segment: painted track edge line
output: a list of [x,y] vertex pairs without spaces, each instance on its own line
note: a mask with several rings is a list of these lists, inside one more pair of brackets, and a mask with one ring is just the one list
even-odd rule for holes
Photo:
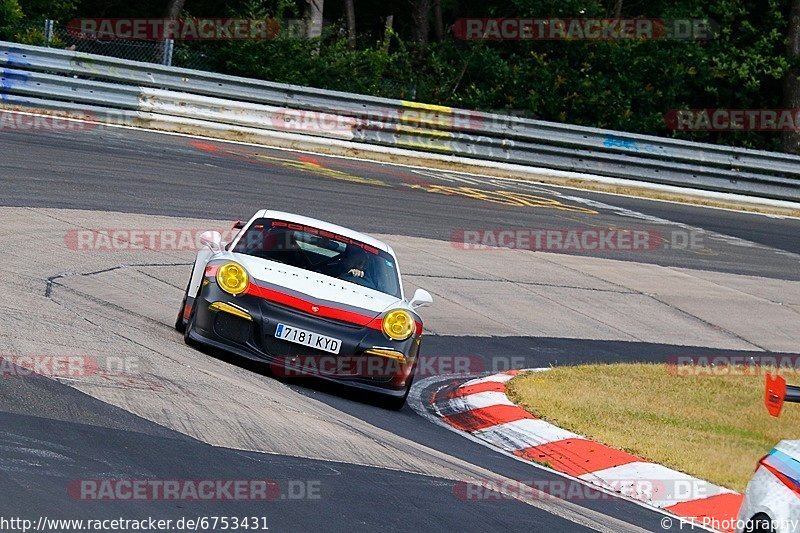
[[[609,531],[609,533],[645,533],[649,531],[618,518],[604,514],[589,508],[583,507],[570,501],[543,494],[540,499],[528,499],[522,498],[517,494],[503,494],[519,502],[536,507],[576,523],[583,523],[586,527],[599,531]],[[427,412],[421,397],[421,391],[427,389],[432,380],[451,381],[462,375],[447,375],[445,376],[436,376],[415,382],[408,396],[407,403],[411,409],[424,418],[451,431],[464,435],[448,425],[442,422],[435,416]],[[501,482],[510,481],[517,482],[505,476],[497,474],[494,479]],[[615,527],[610,529],[604,522],[612,522]],[[590,485],[579,480],[575,480],[589,487]],[[586,521],[595,522],[591,525],[585,523]],[[584,520],[575,521],[579,517]]]
[[[450,426],[443,419],[433,412],[435,408],[432,404],[428,406],[422,396],[422,392],[438,384],[442,384],[440,390],[447,384],[451,384],[455,381],[463,380],[464,375],[451,375],[447,376],[432,376],[415,382],[407,400],[409,407],[419,415],[435,425],[442,427],[488,449],[534,468],[565,478],[602,493],[628,502],[660,515],[674,519],[693,528],[714,533],[718,531],[703,524],[673,514],[621,493],[611,491],[604,487],[592,484],[584,480],[556,470],[541,464],[534,463],[495,446],[484,440]],[[550,368],[532,368],[521,370],[525,372],[542,372],[550,370]],[[490,376],[493,372],[487,372],[478,376]]]
[[[651,506],[664,509],[672,515],[688,519],[695,523],[714,521],[727,524],[737,518],[743,496],[729,489],[627,453],[582,436],[576,439],[556,435],[562,429],[545,421],[532,422],[515,418],[522,414],[534,418],[525,410],[517,405],[518,413],[511,417],[488,405],[485,398],[476,403],[469,400],[486,394],[471,390],[476,379],[461,383],[455,388],[450,387],[443,399],[433,397],[434,408],[440,416],[439,403],[450,409],[454,397],[459,397],[467,410],[456,416],[443,417],[443,421],[499,447],[534,462],[537,458],[548,461],[558,471],[582,478],[597,486],[607,486],[613,491],[631,484],[636,493],[630,496],[640,499]],[[504,404],[511,403],[505,392],[507,381],[501,381],[502,391],[490,393]],[[509,375],[518,375],[521,371],[507,371],[488,376],[505,379]],[[693,489],[688,492],[680,487],[687,483]],[[692,505],[694,515],[686,511]],[[648,490],[641,489],[650,486]]]

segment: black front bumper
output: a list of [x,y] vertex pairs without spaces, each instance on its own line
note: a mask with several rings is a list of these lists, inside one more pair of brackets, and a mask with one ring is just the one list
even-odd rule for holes
[[[197,343],[217,348],[251,360],[269,363],[275,375],[296,378],[314,378],[334,381],[349,386],[398,397],[405,394],[418,355],[421,337],[415,334],[405,341],[390,340],[380,331],[372,328],[314,316],[252,295],[233,296],[221,290],[215,282],[204,282],[196,299],[191,303],[193,316],[188,337]],[[279,323],[342,340],[338,355],[276,338],[275,333]],[[249,319],[228,311],[213,308],[215,303],[227,304],[248,315]],[[371,349],[391,350],[398,353],[389,356],[366,353]]]

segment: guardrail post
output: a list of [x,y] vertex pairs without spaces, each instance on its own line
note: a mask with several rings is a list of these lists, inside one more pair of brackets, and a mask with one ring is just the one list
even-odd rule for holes
[[50,19],[45,19],[44,30],[45,46],[49,47],[51,44],[53,36],[54,20]]
[[173,53],[174,49],[174,39],[164,39],[163,43],[162,64],[166,66],[172,66]]

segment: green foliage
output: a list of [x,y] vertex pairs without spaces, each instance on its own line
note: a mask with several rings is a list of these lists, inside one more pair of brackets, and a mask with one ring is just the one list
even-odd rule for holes
[[13,38],[14,30],[15,27],[20,24],[24,17],[22,9],[17,0],[0,0],[0,39],[9,39]]
[[[282,22],[282,36],[272,41],[190,42],[176,45],[177,65],[200,53],[211,70],[281,82],[497,112],[606,128],[771,149],[779,149],[777,133],[675,133],[666,128],[664,117],[670,110],[703,108],[766,109],[782,107],[782,79],[793,64],[786,52],[788,0],[623,0],[623,17],[708,19],[720,30],[710,40],[559,41],[464,42],[451,37],[420,47],[410,43],[409,0],[385,0],[382,5],[357,3],[358,48],[349,50],[340,3],[327,1],[325,11],[329,23],[319,41],[307,41],[291,30],[289,20],[303,16],[301,0],[195,0],[186,3],[187,16],[273,17]],[[526,17],[603,18],[612,16],[613,0],[444,0],[445,16],[450,24],[458,17]],[[51,6],[60,13],[95,17],[106,0],[23,0],[22,11],[15,0],[0,0],[0,20],[11,21],[40,16]],[[104,12],[104,16],[133,16],[125,10],[137,9],[135,16],[162,16],[163,0],[147,0],[118,6],[118,13]],[[382,16],[395,13],[395,29],[384,44]],[[26,42],[36,42],[36,31],[15,37]]]
[[64,23],[71,19],[76,13],[80,0],[22,0],[22,9],[28,21],[40,21],[48,18],[56,20]]
[[27,28],[17,30],[13,34],[13,40],[24,44],[37,45],[41,46],[45,44],[45,36],[43,30],[40,28],[27,27]]

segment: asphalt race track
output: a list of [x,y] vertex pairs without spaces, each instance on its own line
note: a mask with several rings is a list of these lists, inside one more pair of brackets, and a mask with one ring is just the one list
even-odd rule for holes
[[[408,406],[398,413],[384,410],[359,395],[311,381],[276,380],[265,368],[190,348],[172,327],[194,252],[186,249],[83,249],[70,235],[107,229],[228,229],[231,221],[266,207],[309,215],[380,236],[397,250],[407,294],[422,286],[434,294],[434,306],[422,312],[427,332],[422,355],[445,361],[463,357],[473,372],[599,361],[664,361],[677,355],[795,353],[800,339],[800,220],[704,208],[511,181],[115,128],[64,132],[0,131],[0,243],[4,251],[0,356],[8,361],[29,354],[75,355],[136,363],[118,375],[86,374],[79,377],[0,376],[0,516],[85,519],[109,517],[173,519],[207,516],[259,516],[274,531],[347,531],[388,530],[663,531],[660,514],[626,500],[607,496],[576,501],[464,500],[455,488],[460,479],[558,480],[558,475],[500,454],[431,423]],[[270,501],[88,501],[74,496],[75,480],[109,479],[265,479],[278,487]],[[644,229],[664,237],[657,250],[466,250],[451,241],[464,230]],[[430,391],[419,386],[414,393],[423,400]]]

